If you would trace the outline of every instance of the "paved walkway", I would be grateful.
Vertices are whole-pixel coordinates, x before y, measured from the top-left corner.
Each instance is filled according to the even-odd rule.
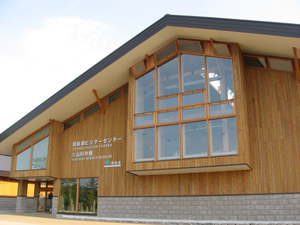
[[[110,222],[88,221],[76,220],[60,219],[56,219],[56,215],[49,214],[45,213],[15,213],[13,214],[0,214],[0,225],[70,225],[68,224],[77,225],[83,225],[81,224],[88,225],[120,225],[120,223]],[[121,223],[121,225],[128,225],[131,223]]]

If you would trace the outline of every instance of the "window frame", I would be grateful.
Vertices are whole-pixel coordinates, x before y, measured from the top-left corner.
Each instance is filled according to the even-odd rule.
[[[152,112],[141,113],[135,114],[135,101],[133,99],[133,108],[132,119],[133,123],[132,126],[131,141],[134,142],[134,131],[140,129],[155,128],[155,160],[149,162],[156,162],[164,161],[166,160],[158,160],[158,142],[157,144],[158,127],[179,124],[180,128],[180,158],[179,160],[188,159],[183,157],[182,131],[182,124],[194,122],[206,121],[207,135],[207,151],[208,155],[207,158],[214,157],[221,157],[219,156],[212,156],[210,142],[210,136],[209,132],[210,123],[209,121],[218,119],[236,117],[236,113],[235,96],[231,99],[213,102],[209,102],[208,95],[209,76],[207,73],[207,57],[223,58],[233,60],[227,43],[216,43],[219,44],[226,45],[230,55],[216,54],[214,48],[211,44],[209,49],[204,49],[210,45],[202,46],[202,41],[182,39],[178,39],[165,46],[154,53],[155,65],[147,69],[138,76],[133,76],[134,80],[132,89],[133,91],[133,98],[135,99],[135,85],[136,80],[154,69],[155,75],[155,101],[154,106],[155,110]],[[205,74],[205,89],[194,90],[187,92],[182,92],[182,85],[181,56],[183,54],[204,56],[204,69],[203,73]],[[179,93],[158,97],[158,67],[166,63],[176,57],[178,57],[178,63]],[[209,116],[209,109],[210,105],[216,105],[223,104],[226,103],[234,103],[234,113],[215,116]],[[183,109],[194,108],[197,107],[204,107],[205,113],[205,117],[200,118],[183,120],[182,116],[183,112]],[[199,93],[204,92],[204,102],[187,105],[182,105],[182,96],[195,93]],[[175,42],[177,49],[176,54],[172,54],[157,62],[155,55],[155,53]],[[172,111],[174,111],[178,109],[178,121],[175,121],[163,123],[158,123],[158,113]],[[199,42],[202,52],[196,52],[181,50],[177,41],[186,41]],[[158,109],[158,100],[161,99],[174,97],[178,96],[178,107]],[[154,118],[154,123],[150,125],[135,126],[135,117],[153,114]],[[148,160],[142,161],[144,160],[134,161],[134,144],[131,146],[132,155],[131,162],[133,163],[148,162]],[[232,84],[235,88],[233,70],[232,72],[232,78],[233,76]],[[165,159],[168,160],[177,160],[179,159]],[[209,41],[205,41],[204,43],[209,43]],[[239,152],[233,155],[239,155]],[[231,155],[225,155],[230,157]]]

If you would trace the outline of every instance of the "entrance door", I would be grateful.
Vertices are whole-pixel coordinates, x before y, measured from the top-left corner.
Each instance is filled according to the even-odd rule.
[[[37,211],[40,212],[51,212],[52,210],[52,206],[53,188],[53,182],[40,182],[39,193],[38,206]]]
[[[52,210],[52,201],[53,191],[40,191],[39,193],[38,208],[38,212],[51,212]]]

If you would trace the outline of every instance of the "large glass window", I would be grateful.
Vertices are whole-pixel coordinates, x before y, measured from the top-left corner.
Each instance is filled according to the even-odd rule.
[[[30,160],[31,148],[29,148],[27,149],[21,153],[17,155],[16,164],[16,170],[29,170]]]
[[[168,160],[233,155],[238,153],[236,136],[234,87],[230,49],[226,44],[217,44],[214,50],[203,51],[199,41],[178,40],[155,53],[156,60],[155,67],[147,68],[147,63],[145,71],[152,71],[142,74],[135,80],[134,125],[134,148],[134,162]],[[208,57],[203,52],[210,52]],[[173,47],[176,42],[178,47]],[[172,47],[172,51],[167,50]]]
[[[175,94],[179,93],[179,84],[178,57],[177,57],[158,67],[158,97],[163,96]]]
[[[195,55],[182,54],[181,57],[181,67],[182,87],[182,92],[186,92],[198,90],[203,89],[205,89],[205,79],[204,62],[204,58],[203,56]]]
[[[32,170],[39,169],[46,169],[47,164],[47,160],[48,146],[49,137],[46,137],[46,138],[35,144],[33,147],[32,163],[31,168]]]
[[[158,127],[158,160],[180,159],[180,138],[179,125],[172,125],[170,126],[166,126]]]
[[[74,213],[76,212],[76,208],[77,188],[77,179],[62,179],[61,182],[60,192],[59,203],[59,211],[62,212],[69,212]]]
[[[84,178],[82,179],[62,179],[60,187],[59,206],[59,212],[72,213],[84,213],[97,214],[97,207],[98,185],[98,178]],[[79,195],[77,195],[77,189],[79,189]],[[78,200],[78,205],[75,204]]]
[[[143,129],[135,130],[134,134],[135,138],[134,140],[135,140],[134,160],[137,161],[147,161],[154,160],[154,148],[155,150],[154,141],[154,136],[155,138],[154,131],[155,133],[154,128],[146,128],[148,129]]]
[[[98,183],[98,179],[96,178],[89,178],[87,179],[80,179],[79,182],[79,192],[78,211],[80,213],[97,213],[97,203]]]
[[[209,80],[208,89],[209,102],[213,102],[220,101],[229,100],[234,98],[234,94],[233,79],[232,70],[231,59],[224,58],[210,57],[206,57],[207,63],[207,71]]]
[[[48,143],[49,145],[49,126],[46,126],[46,127],[39,131],[35,133],[29,138],[22,142],[17,145],[16,166],[15,170],[33,170],[46,169],[47,165]],[[31,160],[31,165],[30,163]]]
[[[154,111],[155,107],[154,108],[155,94],[154,92],[155,88],[155,73],[156,72],[152,71],[137,79],[135,85],[135,112],[136,114],[141,113],[150,112]]]
[[[186,158],[207,157],[208,155],[207,134],[207,130],[206,121],[201,121],[203,122],[187,123],[182,125],[183,127],[183,157]]]
[[[210,126],[211,146],[211,154],[212,156],[237,154],[237,141],[236,124],[236,120],[233,116],[232,118],[228,118],[212,120],[210,122]]]

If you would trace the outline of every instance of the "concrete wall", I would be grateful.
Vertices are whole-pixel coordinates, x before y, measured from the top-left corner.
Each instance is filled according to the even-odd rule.
[[[177,197],[98,197],[98,216],[102,217],[117,218],[134,218],[157,219],[190,220],[225,220],[248,221],[300,221],[300,193],[298,194],[278,194],[256,195],[241,195],[219,196],[199,196]]]
[[[53,197],[52,200],[52,214],[57,214],[57,209],[58,197]]]
[[[33,197],[35,198],[27,198],[26,201],[26,212],[37,212],[37,207],[38,197]]]
[[[15,197],[0,197],[0,213],[2,213],[15,212],[16,210],[16,202],[17,198]]]

